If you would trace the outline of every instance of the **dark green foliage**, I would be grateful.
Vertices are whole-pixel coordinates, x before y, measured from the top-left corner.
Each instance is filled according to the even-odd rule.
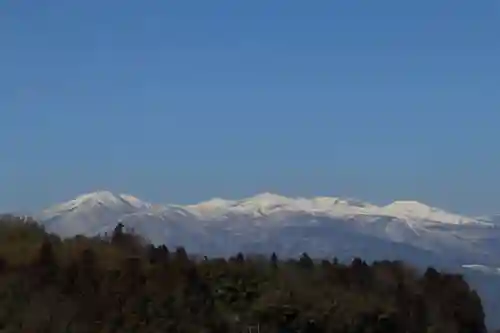
[[[271,266],[276,269],[277,267],[278,269],[278,258],[275,252],[273,252],[271,256],[270,262],[271,260]]]
[[[314,267],[314,263],[312,259],[309,257],[307,253],[303,253],[300,258],[299,261],[299,266],[305,269],[311,269]]]
[[[0,247],[0,332],[205,332],[210,333],[249,332],[249,327],[259,326],[260,332],[347,333],[481,333],[485,332],[483,308],[477,293],[471,289],[461,276],[442,273],[430,267],[422,276],[401,262],[381,261],[369,265],[360,258],[354,258],[350,264],[324,260],[317,264],[305,253],[298,260],[280,261],[274,253],[266,259],[239,254],[227,260],[221,258],[193,260],[181,246],[171,253],[166,246],[146,245],[142,240],[119,225],[108,239],[78,237],[64,241],[46,233],[33,222],[7,217],[0,225],[2,243]]]

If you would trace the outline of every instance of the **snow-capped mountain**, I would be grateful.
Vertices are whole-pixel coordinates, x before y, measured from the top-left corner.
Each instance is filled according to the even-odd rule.
[[[332,197],[298,198],[290,198],[270,193],[265,193],[237,201],[217,198],[194,205],[184,207],[202,216],[219,217],[230,214],[243,214],[257,216],[264,216],[276,212],[298,212],[310,214],[320,214],[336,218],[355,215],[384,216],[404,219],[451,224],[488,223],[472,218],[450,213],[440,209],[431,207],[415,201],[396,201],[386,206],[381,207],[357,200]]]
[[[376,206],[358,201],[331,197],[318,197],[309,199],[305,198],[290,198],[270,193],[263,193],[252,197],[236,201],[217,198],[194,205],[187,206],[185,207],[203,217],[221,217],[235,214],[253,216],[266,216],[275,213],[293,213],[320,214],[335,217],[346,216],[354,214],[364,214],[377,213],[377,208]]]
[[[44,211],[36,217],[45,225],[47,229],[65,236],[72,236],[78,234],[94,234],[99,233],[115,226],[117,222],[123,215],[135,213],[139,211],[148,210],[152,208],[151,204],[142,201],[130,195],[115,195],[108,191],[98,191],[98,192],[81,195],[70,201],[56,205]]]
[[[49,230],[68,237],[79,234],[94,235],[111,231],[118,222],[122,222],[153,242],[185,246],[188,250],[220,254],[230,254],[242,250],[253,252],[267,252],[274,251],[286,256],[306,252],[323,256],[344,255],[348,256],[365,251],[371,257],[378,258],[377,249],[404,246],[426,256],[431,254],[439,257],[446,252],[446,259],[451,262],[480,262],[491,265],[496,259],[489,250],[493,245],[491,239],[499,233],[495,225],[484,218],[475,218],[458,215],[414,201],[397,201],[385,206],[379,206],[358,200],[334,197],[292,198],[270,193],[264,193],[239,200],[229,200],[218,198],[192,205],[154,205],[129,195],[116,195],[106,190],[82,195],[70,201],[50,207],[37,217]],[[375,242],[379,245],[374,249],[364,250],[360,248]]]
[[[239,200],[229,200],[218,198],[192,205],[154,205],[127,194],[120,194],[116,195],[108,191],[98,191],[93,193],[83,194],[67,202],[55,205],[42,212],[44,219],[75,213],[86,213],[93,212],[97,209],[103,209],[124,214],[141,211],[159,212],[169,208],[177,208],[182,214],[191,213],[202,219],[212,219],[231,215],[266,216],[276,213],[303,213],[313,215],[318,214],[331,217],[364,216],[385,216],[403,220],[407,219],[431,223],[463,225],[468,224],[480,224],[487,225],[491,224],[486,217],[480,218],[473,218],[455,214],[414,201],[397,201],[382,207],[358,200],[333,197],[291,198],[269,193],[264,193],[251,197]]]

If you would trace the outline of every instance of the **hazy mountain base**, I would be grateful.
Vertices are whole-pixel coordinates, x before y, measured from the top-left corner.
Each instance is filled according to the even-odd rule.
[[[241,252],[256,255],[268,255],[275,252],[282,258],[297,258],[302,252],[297,249],[310,249],[308,253],[313,258],[330,258],[335,255],[339,260],[349,262],[354,257],[360,257],[369,262],[380,260],[401,260],[409,263],[422,272],[427,266],[432,266],[463,274],[472,286],[477,289],[482,299],[486,315],[486,323],[488,327],[500,327],[500,317],[496,315],[500,310],[500,276],[461,268],[461,263],[477,259],[473,256],[467,257],[458,253],[454,258],[449,255],[438,254],[432,251],[401,243],[391,242],[372,236],[358,233],[348,229],[336,228],[336,232],[332,234],[330,226],[326,232],[317,227],[290,226],[279,230],[264,232],[260,229],[259,234],[255,234],[253,240],[247,242],[234,236],[231,232],[215,227],[207,232],[210,241],[204,242],[205,237],[197,237],[196,233],[173,231],[166,241],[173,248],[187,244],[186,251],[195,254],[205,254],[209,256],[228,257],[233,253]],[[158,246],[165,243],[163,234],[158,232],[153,243]],[[141,234],[141,223],[127,225]],[[107,234],[111,234],[112,230],[106,229]],[[253,238],[247,234],[244,238]]]
[[[124,233],[122,227],[117,227],[109,237],[88,239],[84,237],[62,240],[53,235],[48,235],[37,225],[13,218],[4,218],[0,223],[0,326],[3,332],[166,332],[240,332],[258,323],[262,332],[365,332],[377,333],[406,332],[485,333],[483,312],[480,298],[459,275],[440,273],[431,268],[422,275],[401,262],[382,261],[368,265],[360,259],[355,259],[348,265],[326,260],[315,264],[308,255],[302,255],[299,260],[279,261],[275,254],[266,259],[246,258],[241,254],[229,259],[209,259],[198,261],[191,260],[182,247],[171,253],[166,246],[157,247],[146,244],[137,236]]]
[[[500,313],[500,275],[488,273],[488,272],[475,271],[468,269],[466,269],[461,272],[465,278],[472,287],[477,291],[481,298],[486,315],[486,324],[488,328],[500,328],[500,316],[497,315]]]

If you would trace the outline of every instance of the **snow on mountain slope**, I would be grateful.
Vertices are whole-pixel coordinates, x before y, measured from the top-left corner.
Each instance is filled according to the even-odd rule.
[[[491,274],[500,275],[500,268],[496,267],[491,267],[483,265],[472,264],[468,264],[466,265],[462,265],[463,268],[481,272]]]
[[[195,218],[203,220],[226,219],[242,216],[257,218],[277,214],[287,215],[296,213],[327,216],[331,217],[354,218],[368,222],[376,220],[382,216],[393,218],[405,223],[418,235],[418,229],[426,223],[451,224],[487,224],[487,221],[475,219],[454,214],[413,201],[396,201],[386,206],[382,207],[356,200],[331,197],[299,198],[290,198],[270,193],[265,193],[240,200],[228,200],[217,198],[197,204],[185,206],[173,205],[158,205],[159,209],[176,207],[185,214],[192,214]],[[47,209],[41,215],[42,220],[48,220],[61,217],[93,215],[86,217],[107,218],[110,213],[120,215],[133,213],[144,210],[151,210],[150,214],[154,213],[153,205],[129,195],[122,194],[115,195],[108,191],[100,191],[92,193],[81,195],[74,199]]]
[[[303,213],[328,215],[333,217],[353,215],[361,215],[380,214],[378,206],[352,199],[347,199],[332,197],[317,197],[309,199],[301,197],[297,198],[290,198],[270,193],[263,193],[255,196],[239,200],[227,200],[218,198],[197,204],[186,206],[187,209],[197,213],[201,216],[220,217],[227,215],[242,214],[256,216],[263,216],[280,212],[298,212]]]
[[[500,238],[500,229],[482,219],[475,219],[454,214],[416,202],[408,201],[397,201],[381,207],[358,200],[332,197],[290,198],[270,193],[265,193],[239,200],[228,200],[217,198],[194,205],[153,205],[129,195],[115,195],[106,190],[78,196],[74,199],[47,209],[38,216],[47,229],[65,236],[80,234],[93,235],[111,231],[118,222],[122,222],[136,230],[155,243],[183,244],[193,249],[219,253],[239,251],[241,247],[260,251],[265,248],[285,248],[294,253],[290,247],[279,243],[287,240],[280,235],[285,229],[305,231],[300,241],[301,251],[317,252],[321,239],[325,239],[321,253],[333,253],[338,244],[328,246],[328,239],[345,244],[346,249],[353,246],[349,242],[358,242],[362,237],[376,238],[385,242],[403,244],[426,251],[445,255],[457,260],[491,263],[495,261],[492,249],[500,251],[496,241]],[[339,230],[349,230],[348,237],[338,239]]]
[[[233,215],[237,214],[242,215],[246,215],[256,217],[264,216],[279,211],[290,211],[295,212],[310,209],[306,202],[270,193],[263,193],[253,197],[240,200],[228,200],[217,198],[197,204],[187,206],[186,208],[193,212],[197,213],[199,217],[220,218],[229,215]]]
[[[358,216],[383,216],[392,217],[403,220],[432,222],[450,224],[465,224],[472,223],[477,224],[486,222],[455,214],[414,201],[396,201],[386,206],[381,207],[357,200],[332,197],[298,198],[290,198],[270,193],[264,193],[252,197],[240,200],[227,200],[218,198],[197,204],[184,207],[203,217],[221,217],[225,215],[242,214],[257,216],[263,216],[277,212],[303,212],[311,214],[320,214],[335,217]]]
[[[78,234],[96,234],[109,227],[114,227],[119,219],[124,215],[134,213],[139,211],[151,209],[152,205],[129,195],[115,195],[108,191],[99,191],[97,192],[81,195],[72,200],[49,208],[40,213],[37,219],[41,220],[49,231],[53,231],[65,236],[72,236]]]
[[[480,222],[472,218],[450,213],[440,209],[428,206],[416,201],[396,201],[382,208],[382,210],[385,214],[396,217],[403,218],[419,219],[434,222],[452,224],[457,224],[478,223]]]
[[[500,214],[496,214],[494,215],[486,216],[482,216],[475,218],[478,220],[483,222],[484,223],[493,224],[491,225],[496,225],[500,226]]]
[[[123,194],[116,196],[108,191],[97,191],[97,192],[81,195],[72,200],[52,207],[42,212],[46,216],[54,216],[59,214],[68,213],[75,211],[90,211],[95,208],[102,207],[111,210],[120,211],[131,211],[135,209],[146,209],[152,206],[130,195]]]

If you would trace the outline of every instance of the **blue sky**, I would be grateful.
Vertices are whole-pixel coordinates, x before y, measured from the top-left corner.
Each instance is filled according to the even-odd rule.
[[[355,197],[382,204],[397,199],[414,199],[464,213],[500,213],[500,1],[441,0],[425,1],[218,1],[86,1],[1,1],[0,6],[0,210],[34,210],[81,193],[101,189],[130,193],[155,202],[194,202],[216,196],[242,197],[265,191],[277,192],[287,195],[335,195]]]

